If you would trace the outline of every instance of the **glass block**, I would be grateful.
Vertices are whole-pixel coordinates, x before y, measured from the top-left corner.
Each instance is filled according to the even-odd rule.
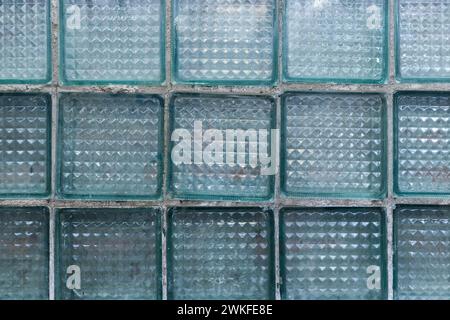
[[[450,195],[450,93],[403,92],[395,95],[395,105],[394,174],[394,190],[397,195]]]
[[[57,238],[57,271],[56,282],[57,298],[63,300],[71,299],[76,300],[152,300],[161,298],[161,251],[160,210],[155,208],[143,209],[62,209],[57,212],[56,234]]]
[[[112,83],[135,84],[158,84],[163,82],[165,77],[165,39],[165,0],[60,0],[61,33],[61,53],[62,79],[64,83],[77,85],[84,84],[105,84]]]
[[[384,83],[387,77],[388,45],[388,0],[286,0],[284,11],[285,16],[284,33],[284,46],[283,71],[285,82],[334,82],[357,83]]]
[[[50,192],[50,173],[51,115],[51,99],[49,94],[20,94],[0,93],[0,198],[32,197],[47,197]]]
[[[51,55],[50,45],[51,41],[50,8],[50,1],[46,0],[8,0],[0,2],[0,83],[46,83],[51,81]]]
[[[175,81],[182,83],[226,84],[271,84],[275,82],[277,71],[277,33],[276,0],[174,0],[172,28],[174,42],[173,67]]]
[[[274,160],[268,165],[264,164],[263,157],[273,155],[271,140],[272,136],[271,129],[276,128],[275,117],[275,102],[271,97],[255,96],[241,96],[178,94],[173,97],[170,105],[171,111],[170,128],[172,141],[170,146],[171,156],[169,167],[168,182],[169,192],[172,197],[182,199],[231,200],[241,201],[250,200],[268,200],[273,197],[274,173],[264,170],[273,167]],[[208,149],[213,140],[219,143],[215,151]],[[217,134],[208,138],[212,130]]]
[[[294,300],[358,300],[387,299],[386,239],[385,216],[381,209],[377,208],[287,208],[281,210],[281,247],[280,251],[282,283],[282,298]]]
[[[255,208],[174,208],[169,211],[168,232],[168,299],[183,300],[208,300],[275,299],[275,293],[273,231],[273,212]]]
[[[67,198],[116,199],[152,199],[160,197],[162,181],[163,115],[163,102],[159,96],[147,95],[135,95],[87,94],[71,93],[62,95],[60,99],[58,158],[58,178],[57,183],[59,196]]]
[[[394,299],[421,300],[430,299],[434,300],[441,299],[450,300],[450,207],[446,206],[398,206],[394,214]]]
[[[24,208],[2,207],[0,210],[0,300],[44,300],[49,298],[49,213],[47,208]]]
[[[430,81],[450,81],[450,0],[398,0],[396,3],[396,60],[396,75],[398,80],[403,81],[425,82]]]
[[[383,198],[386,192],[386,119],[385,100],[382,95],[368,94],[288,93],[283,98],[282,118],[281,171],[281,187],[284,194],[290,197],[318,197]]]

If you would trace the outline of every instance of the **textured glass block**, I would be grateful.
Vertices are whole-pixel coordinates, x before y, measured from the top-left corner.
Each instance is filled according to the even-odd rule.
[[[281,188],[287,196],[305,196],[367,198],[381,198],[385,195],[386,157],[386,128],[385,102],[383,96],[376,94],[338,94],[316,93],[291,93],[284,96],[282,123]]]
[[[47,208],[24,208],[1,207],[0,210],[0,300],[43,300],[49,298],[49,216]]]
[[[171,100],[171,153],[169,177],[169,192],[174,198],[189,199],[228,200],[269,200],[273,194],[274,176],[269,173],[264,173],[264,169],[270,167],[263,164],[261,155],[272,155],[271,148],[271,129],[275,129],[275,103],[271,97],[251,96],[200,95],[178,94]],[[258,151],[250,147],[250,138],[255,136],[249,134],[247,130],[251,130],[258,135]],[[221,143],[217,153],[208,153],[208,147],[213,140]],[[219,130],[219,135],[216,140],[206,138],[209,130]],[[180,148],[186,150],[187,158],[175,159],[174,155],[184,154]],[[207,160],[206,154],[218,154],[220,159]],[[265,132],[269,134],[265,137],[260,133]],[[190,150],[182,145],[190,145]],[[232,134],[234,138],[228,138]]]
[[[240,84],[271,84],[276,80],[277,60],[277,43],[276,0],[173,0],[173,17],[172,26],[175,45],[173,60],[174,77],[177,82]]]
[[[385,216],[379,208],[288,208],[281,211],[281,252],[282,298],[294,300],[356,300],[387,299],[386,239]]]
[[[394,298],[399,299],[419,299],[423,300],[428,299],[450,299],[450,207],[446,206],[398,206],[394,214]]]
[[[413,81],[450,81],[450,0],[396,0],[397,21],[396,31],[397,51],[397,68],[396,72],[398,80]]]
[[[416,194],[429,195],[450,195],[450,93],[421,93],[407,92],[395,95],[395,148],[394,175],[395,181],[394,188],[396,193],[400,195],[412,195]]]
[[[236,300],[245,299],[275,299],[273,228],[273,216],[272,212],[254,208],[174,208],[169,211],[168,240],[168,299],[184,300],[209,299],[207,300],[224,299]]]
[[[284,77],[286,81],[313,82],[381,83],[385,81],[387,74],[387,21],[388,9],[387,0],[285,0],[284,46]]]
[[[50,29],[50,1],[46,0],[2,0],[0,3],[0,83],[44,83],[49,82],[51,78],[50,47],[51,36]]]
[[[111,83],[139,84],[144,83],[160,83],[164,81],[164,45],[164,34],[165,0],[60,0],[61,10],[61,54],[62,76],[63,81],[70,84]]]
[[[161,299],[161,252],[160,209],[146,208],[144,209],[62,209],[57,212],[57,267],[56,286],[58,299],[112,300]],[[76,287],[74,275],[79,275],[79,283]]]
[[[46,94],[18,94],[0,93],[0,197],[6,198],[25,197],[44,197],[50,193],[50,171],[51,115],[51,97]]]
[[[131,198],[135,199],[146,198],[159,198],[161,191],[162,167],[163,127],[163,105],[160,97],[151,95],[121,95],[99,94],[75,94],[63,94],[60,100],[59,122],[58,165],[58,191],[60,196],[70,198],[89,198],[110,199]]]

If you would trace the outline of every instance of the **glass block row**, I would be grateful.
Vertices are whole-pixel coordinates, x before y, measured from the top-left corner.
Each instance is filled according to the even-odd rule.
[[[177,300],[192,299],[275,299],[274,217],[272,211],[260,208],[209,208],[180,207],[168,209],[167,254],[168,298]],[[281,294],[283,299],[387,299],[387,242],[386,219],[384,210],[376,208],[291,208],[281,208],[280,223]],[[56,209],[55,271],[56,299],[160,299],[162,288],[161,210],[157,208],[127,209]],[[394,212],[394,291],[396,299],[449,299],[450,206],[408,206],[397,206]],[[21,208],[1,207],[0,212],[0,269],[0,299],[47,299],[49,284],[49,213],[47,208]]]
[[[165,80],[165,60],[166,0],[93,0],[60,0],[60,70],[63,83],[71,85],[96,84],[162,84]],[[172,0],[171,26],[173,43],[172,69],[174,81],[180,83],[255,85],[274,84],[277,78],[278,30],[276,0]],[[388,51],[388,0],[285,0],[283,11],[283,81],[290,82],[384,83],[387,77]],[[450,81],[450,4],[448,0],[397,0],[396,5],[396,74],[399,81]],[[0,82],[15,83],[45,83],[51,80],[51,44],[50,0],[10,0],[0,5],[0,35],[3,40],[0,50]]]
[[[247,201],[272,200],[274,192],[274,177],[277,172],[277,155],[281,153],[280,184],[283,197],[314,197],[382,199],[386,194],[387,155],[386,102],[382,94],[291,92],[282,95],[281,145],[278,149],[278,132],[276,128],[276,103],[271,96],[250,96],[179,94],[172,95],[169,111],[169,125],[167,189],[169,198],[192,200],[228,200]],[[57,197],[75,199],[160,199],[162,195],[163,175],[164,116],[162,99],[157,95],[65,93],[59,96],[59,114],[57,138],[57,173],[56,177]],[[450,196],[450,94],[437,92],[398,92],[394,99],[394,190],[397,196]],[[50,191],[51,97],[46,94],[20,94],[1,93],[0,98],[0,198],[32,198],[49,197]]]

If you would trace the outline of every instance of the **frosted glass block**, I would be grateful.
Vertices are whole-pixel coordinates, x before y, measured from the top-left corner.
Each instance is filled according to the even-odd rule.
[[[273,228],[273,216],[272,212],[254,208],[174,208],[169,211],[168,240],[168,299],[183,300],[208,300],[275,299]]]
[[[186,83],[246,84],[270,84],[275,81],[277,72],[277,35],[276,0],[173,0],[173,17],[172,26],[175,45],[173,60],[174,77],[177,82]]]
[[[394,214],[394,295],[395,299],[420,300],[430,299],[434,300],[441,299],[446,300],[450,299],[450,207],[446,206],[398,206]]]
[[[18,94],[0,93],[0,197],[5,198],[28,197],[46,197],[50,192],[50,179],[51,107],[51,97],[46,94]]]
[[[0,300],[43,300],[49,298],[49,216],[47,208],[24,208],[2,207],[0,210]]]
[[[294,300],[362,300],[387,299],[386,239],[385,217],[381,209],[375,208],[288,208],[281,211],[281,252],[282,298]]]
[[[146,208],[144,209],[64,209],[57,211],[57,249],[56,256],[58,269],[56,279],[57,298],[63,300],[143,300],[161,299],[161,250],[160,209]]]
[[[80,94],[63,94],[60,100],[59,122],[58,165],[58,190],[59,196],[69,198],[118,199],[144,199],[159,198],[161,192],[162,176],[163,118],[163,104],[160,96],[145,95]]]
[[[283,64],[285,80],[289,82],[335,82],[358,83],[384,83],[387,76],[387,56],[388,30],[387,26],[388,0],[286,0],[284,11],[285,16],[284,33],[284,59]]]
[[[271,97],[251,96],[203,95],[176,94],[171,101],[171,156],[168,180],[169,192],[172,197],[183,199],[230,200],[242,201],[247,200],[268,200],[273,196],[274,175],[264,170],[274,166],[265,165],[261,159],[267,155],[272,156],[271,129],[276,128],[275,119],[275,103]],[[217,153],[213,150],[208,149],[212,141],[217,141],[221,144],[216,149]],[[212,130],[218,131],[218,136],[208,139],[208,133]],[[251,147],[250,139],[255,137],[258,150]],[[248,133],[252,131],[255,135]]]
[[[422,93],[406,92],[395,95],[395,147],[394,176],[395,180],[394,191],[400,195],[450,195],[450,93]]]
[[[285,195],[291,197],[339,197],[362,198],[383,198],[386,191],[386,127],[385,101],[383,96],[374,94],[288,93],[283,97],[282,120],[281,188]]]
[[[397,79],[407,81],[450,81],[450,0],[398,0],[396,3],[397,23],[396,27],[397,69]]]
[[[164,34],[165,0],[60,0],[61,12],[61,49],[62,80],[67,84],[118,83],[130,84],[155,83],[162,83],[165,77],[164,56]]]
[[[0,83],[46,83],[51,80],[50,45],[51,38],[50,27],[50,0],[4,0],[0,2]]]

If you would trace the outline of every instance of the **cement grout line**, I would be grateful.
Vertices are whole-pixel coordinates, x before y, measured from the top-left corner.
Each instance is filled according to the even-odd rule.
[[[161,225],[162,229],[161,235],[162,239],[161,252],[161,256],[162,278],[162,300],[167,300],[168,298],[168,288],[167,283],[168,285],[167,266],[167,215],[168,211],[166,207],[162,211],[162,221]]]
[[[393,251],[394,253],[393,246],[393,207],[388,206],[386,209],[386,225],[387,247],[387,268],[388,296],[388,300],[393,300]]]
[[[49,300],[55,300],[55,256],[56,258],[55,251],[55,218],[56,213],[54,208],[50,208],[50,212],[49,235]]]

